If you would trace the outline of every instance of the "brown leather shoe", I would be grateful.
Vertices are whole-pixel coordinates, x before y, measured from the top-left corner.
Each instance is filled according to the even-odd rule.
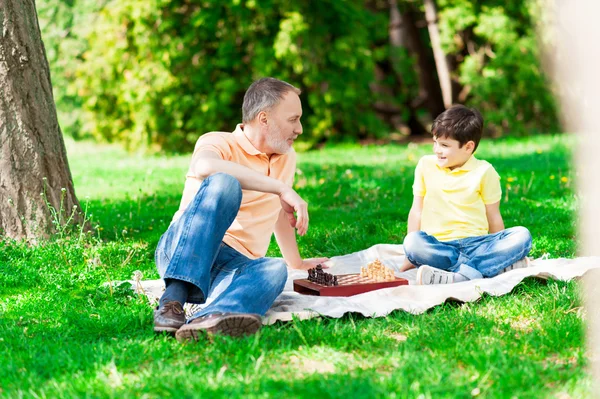
[[[163,307],[157,308],[154,312],[154,332],[166,332],[175,333],[183,324],[184,326],[186,320],[185,313],[181,304],[176,301],[171,301],[166,303]]]
[[[225,335],[235,337],[246,335],[251,335],[257,332],[260,328],[262,324],[262,319],[260,315],[256,314],[232,313],[215,313],[195,319],[184,325],[176,332],[176,339],[181,342],[189,340],[197,340],[199,335],[203,333]]]

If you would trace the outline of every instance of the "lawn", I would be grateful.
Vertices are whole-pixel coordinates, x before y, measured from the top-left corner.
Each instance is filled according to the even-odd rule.
[[[265,326],[256,336],[236,340],[220,336],[184,345],[165,335],[155,335],[152,330],[152,310],[145,299],[122,287],[111,288],[104,283],[129,279],[136,270],[142,271],[145,279],[158,278],[153,262],[153,250],[178,206],[190,155],[168,157],[129,155],[117,147],[68,142],[69,160],[78,197],[96,229],[92,234],[72,232],[37,248],[0,241],[0,397],[80,398],[251,397],[560,398],[589,398],[591,381],[585,350],[585,324],[580,283],[529,279],[518,285],[511,294],[501,297],[485,296],[474,304],[447,303],[417,317],[398,310],[386,317],[372,319],[350,314],[340,319],[320,318]],[[431,144],[372,146],[338,145],[299,155],[296,189],[309,203],[311,225],[307,235],[298,239],[303,257],[342,255],[379,243],[401,243],[405,235],[407,214],[412,200],[411,189],[414,167],[420,156],[431,152]],[[575,139],[570,135],[482,141],[476,155],[493,163],[501,175],[504,194],[501,207],[506,226],[525,225],[533,232],[533,256],[574,257],[576,250],[575,223],[578,204],[573,185],[574,173],[571,160]],[[268,255],[280,255],[273,239]]]

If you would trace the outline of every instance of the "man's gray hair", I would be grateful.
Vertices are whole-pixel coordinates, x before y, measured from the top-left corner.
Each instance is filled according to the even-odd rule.
[[[261,111],[265,111],[277,105],[283,98],[285,94],[291,91],[300,96],[301,90],[286,82],[270,77],[266,77],[258,80],[251,84],[244,96],[242,110],[242,123],[252,122]]]

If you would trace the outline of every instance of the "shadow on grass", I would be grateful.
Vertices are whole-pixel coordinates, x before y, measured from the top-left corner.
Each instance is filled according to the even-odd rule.
[[[456,316],[454,310],[441,308],[432,314],[416,316],[397,311],[385,319],[364,319],[351,314],[342,318],[294,322],[265,327],[258,336],[235,340],[219,337],[213,340],[205,339],[183,346],[164,336],[153,336],[148,325],[136,325],[118,334],[99,326],[96,335],[86,331],[61,336],[56,329],[45,328],[24,336],[17,362],[9,353],[3,384],[6,394],[25,392],[50,395],[68,381],[81,380],[83,384],[68,384],[65,395],[90,392],[84,381],[92,382],[101,377],[110,383],[111,372],[121,376],[119,386],[93,384],[95,397],[119,394],[135,396],[144,393],[160,392],[167,388],[161,376],[169,380],[168,388],[173,396],[242,397],[268,393],[338,397],[369,397],[386,396],[393,392],[416,397],[423,393],[439,397],[468,397],[473,389],[479,388],[500,397],[520,394],[524,396],[555,392],[553,388],[574,379],[586,379],[580,357],[575,364],[568,363],[568,348],[581,346],[581,336],[556,342],[558,335],[532,352],[531,339],[538,339],[540,331],[523,332],[501,322],[473,313]],[[3,322],[8,339],[17,339],[18,331]],[[399,340],[391,333],[406,332],[406,340]],[[27,381],[21,378],[23,369],[27,370]],[[473,326],[477,326],[478,336],[473,336]],[[552,348],[561,348],[558,354]]]
[[[417,397],[421,392],[437,397],[469,397],[474,388],[499,390],[493,396],[508,397],[519,391],[530,397],[546,397],[569,378],[585,379],[581,356],[570,369],[567,352],[582,351],[581,321],[573,321],[570,313],[541,312],[542,328],[524,332],[485,315],[469,314],[461,319],[465,307],[447,303],[419,316],[396,312],[383,319],[362,319],[351,314],[340,318],[278,324],[264,328],[257,343],[253,337],[237,342],[204,340],[194,345],[181,346],[170,339],[152,335],[152,312],[148,305],[128,292],[110,293],[107,288],[99,288],[105,281],[129,278],[133,270],[142,269],[149,278],[154,278],[153,251],[179,205],[180,192],[168,191],[117,200],[91,200],[88,209],[101,229],[102,248],[98,249],[99,266],[90,266],[86,259],[69,267],[59,267],[50,252],[46,258],[32,250],[24,261],[18,259],[23,250],[0,251],[3,305],[0,309],[0,335],[5,349],[0,350],[6,366],[0,379],[5,395],[19,396],[18,392],[36,392],[41,396],[85,396],[91,384],[99,396],[114,396],[114,391],[130,396],[170,391],[181,396],[260,396],[260,392],[299,395],[370,397],[387,396],[390,392]],[[298,239],[303,256],[334,256],[356,251],[381,243],[402,243],[406,230],[406,220],[412,199],[411,189],[414,166],[399,163],[389,166],[358,166],[349,162],[341,165],[301,164],[305,180],[297,190],[310,203],[311,218],[309,235]],[[547,176],[569,169],[563,148],[541,157],[535,154],[489,159],[503,176],[516,178],[507,203],[501,203],[506,226],[526,225],[534,236],[534,257],[548,251],[555,257],[574,254],[574,210],[556,204],[573,203],[571,187]],[[335,360],[336,353],[341,358],[332,371],[310,371],[289,360],[293,357]],[[112,363],[119,372],[132,377],[112,387]],[[398,331],[407,334],[407,341],[399,341],[385,333]],[[536,282],[527,281],[514,288],[517,293]],[[268,254],[279,255],[274,242]],[[482,306],[492,299],[484,297],[477,305]]]

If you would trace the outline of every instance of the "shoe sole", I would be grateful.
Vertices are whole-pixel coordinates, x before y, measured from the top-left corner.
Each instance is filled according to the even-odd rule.
[[[425,285],[422,282],[422,270],[420,266],[417,271],[416,280],[416,285]]]
[[[185,325],[177,331],[176,336],[177,341],[182,342],[192,340],[197,341],[199,337],[205,334],[216,334],[237,337],[251,335],[256,333],[261,328],[262,324],[260,319],[247,315],[228,315],[221,318],[213,325],[206,327],[200,325],[188,324]]]
[[[171,333],[175,334],[177,330],[178,332],[178,328],[174,327],[165,327],[155,326],[154,328],[154,332],[159,333],[164,333],[162,332]]]

